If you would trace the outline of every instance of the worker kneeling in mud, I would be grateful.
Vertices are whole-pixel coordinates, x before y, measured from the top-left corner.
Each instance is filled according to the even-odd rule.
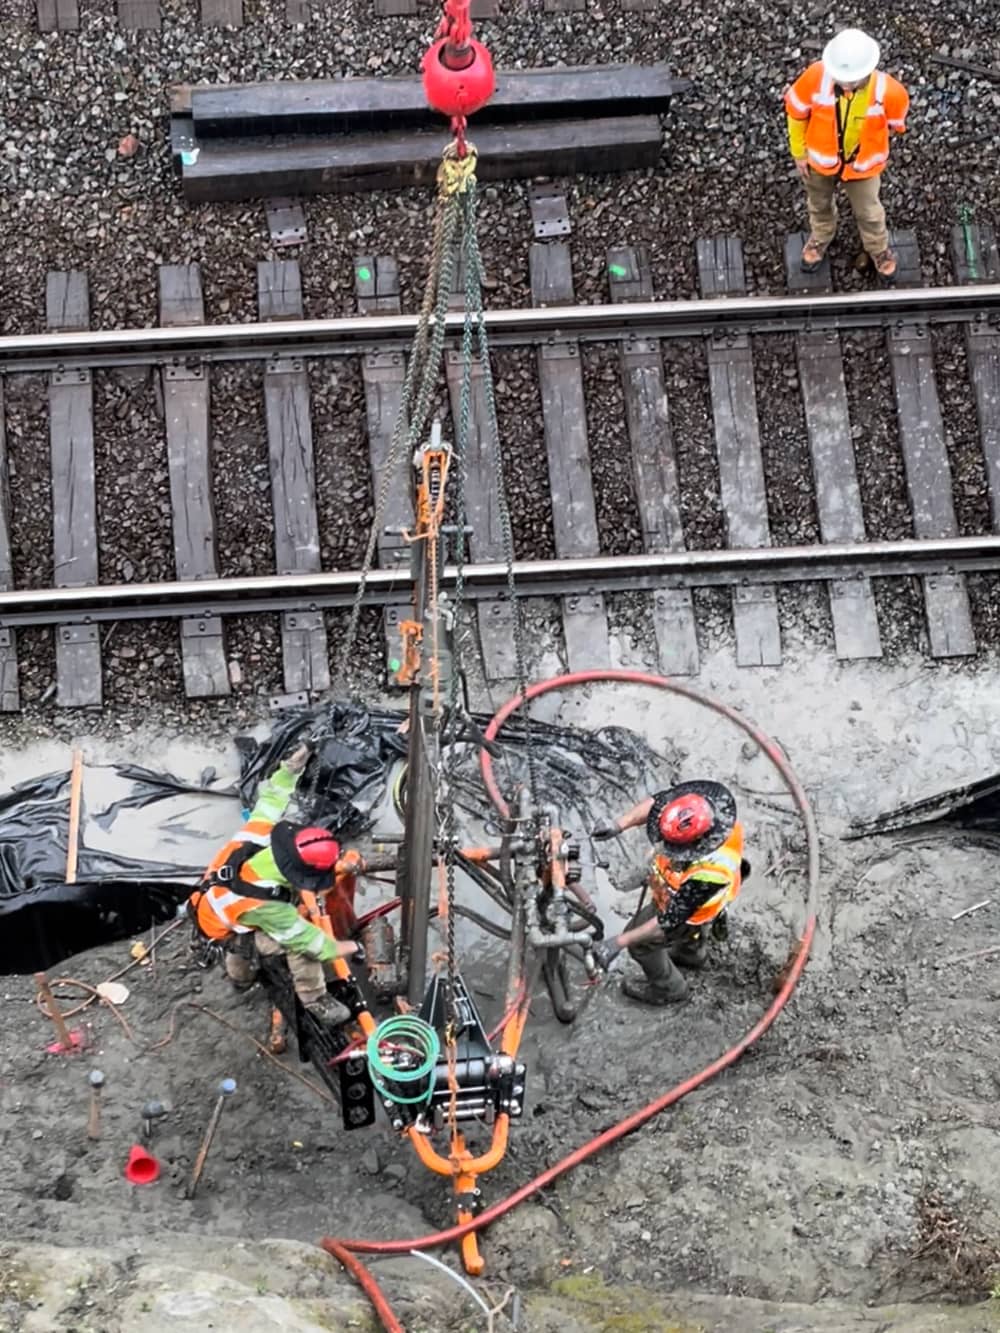
[[[593,830],[594,840],[611,839],[627,829],[644,824],[653,849],[647,885],[652,901],[638,911],[622,934],[599,943],[593,951],[596,964],[605,971],[622,950],[626,948],[645,973],[645,980],[624,980],[622,990],[629,997],[644,1004],[661,1005],[684,1001],[689,995],[688,983],[677,968],[702,969],[706,960],[710,934],[724,939],[727,932],[726,910],[751,868],[743,858],[743,828],[737,821],[735,799],[727,788],[713,781],[690,781],[648,797],[614,823]]]
[[[297,890],[319,891],[332,885],[341,848],[329,831],[282,820],[311,752],[303,743],[261,784],[253,811],[239,833],[211,860],[199,889],[188,899],[188,911],[203,938],[224,943],[226,974],[239,990],[252,986],[259,969],[257,955],[286,955],[295,989],[302,1004],[321,1024],[338,1025],[351,1017],[348,1009],[327,992],[324,965],[338,956],[364,961],[357,943],[336,941],[299,914],[293,898]]]

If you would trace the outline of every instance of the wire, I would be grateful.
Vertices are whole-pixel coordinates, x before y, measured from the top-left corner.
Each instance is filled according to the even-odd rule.
[[[129,1041],[136,1043],[136,1038],[130,1025],[115,1003],[101,994],[99,990],[89,983],[70,977],[61,977],[50,981],[50,987],[61,986],[74,986],[89,993],[89,1000],[68,1011],[61,1011],[61,1017],[64,1019],[81,1011],[96,1000],[100,1000],[110,1010],[121,1026]],[[46,1012],[42,1006],[42,996],[40,992],[35,995],[35,1003],[42,1013]]]
[[[463,1276],[432,1255],[426,1254],[419,1250],[411,1250],[409,1253],[411,1257],[427,1262],[445,1274],[464,1289],[476,1302],[488,1318],[491,1313],[491,1309],[479,1294]]]

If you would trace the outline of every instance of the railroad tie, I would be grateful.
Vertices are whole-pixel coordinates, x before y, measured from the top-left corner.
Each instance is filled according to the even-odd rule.
[[[96,586],[99,581],[95,479],[92,375],[90,369],[54,370],[49,377],[50,461],[52,484],[54,586],[58,587]],[[63,707],[100,707],[102,702],[102,673],[98,626],[86,623],[67,623],[56,627],[57,703]],[[46,291],[47,323],[50,330],[78,331],[89,327],[89,292],[86,272],[49,272]]]
[[[747,334],[715,335],[708,341],[707,358],[721,492],[729,547],[739,549],[771,546],[771,541],[750,342]],[[781,665],[782,656],[776,595],[773,585],[752,585],[732,587],[733,611],[737,661],[740,666]],[[746,294],[741,240],[737,236],[697,240],[697,258],[700,288],[703,298]]]
[[[798,332],[795,337],[797,360],[816,495],[821,537],[825,543],[855,543],[867,540],[850,423],[840,339],[835,329],[816,332]],[[827,582],[838,659],[879,658],[882,652],[875,601],[870,578],[847,577]],[[832,291],[828,256],[817,271],[809,273],[802,272],[800,258],[806,232],[789,234],[785,246],[786,283],[790,294],[827,293]]]
[[[965,343],[976,404],[981,443],[986,469],[993,532],[1000,532],[1000,337],[994,323],[969,321],[965,325]],[[964,284],[1000,283],[1000,263],[994,227],[970,224],[955,226],[952,236],[953,263],[958,282]]]
[[[619,343],[621,371],[635,487],[645,551],[656,552],[684,549],[677,464],[672,438],[661,348],[658,340],[637,339]],[[667,674],[685,675],[698,673],[699,655],[692,592],[677,581],[676,586],[666,585],[652,593],[652,621],[658,649],[660,669]],[[608,250],[607,263],[611,301],[615,303],[653,300],[653,285],[647,246],[623,246]]]
[[[893,326],[886,335],[895,391],[899,431],[915,536],[919,539],[947,538],[958,536],[950,469],[934,370],[933,351],[928,327],[914,321]],[[940,572],[922,579],[930,650],[933,657],[966,656],[976,652],[965,577]],[[898,255],[897,286],[921,286],[920,256],[914,231],[893,232],[892,244]]]
[[[212,491],[208,365],[193,358],[163,368],[162,387],[168,454],[173,539],[177,579],[217,578],[216,530]],[[180,625],[184,685],[188,697],[226,696],[231,691],[220,616],[212,615],[185,618]],[[159,270],[160,325],[172,328],[204,323],[204,311],[199,266],[195,264],[161,266]]]
[[[366,405],[369,456],[374,494],[379,494],[400,407],[406,371],[405,355],[399,351],[375,351],[362,355],[361,366]],[[381,527],[377,537],[377,561],[379,568],[409,570],[411,552],[402,532],[412,530],[414,521],[412,463],[405,450],[399,450]],[[359,315],[400,314],[401,308],[398,263],[392,256],[359,256],[354,267],[356,300]],[[412,603],[401,596],[400,600],[385,607],[383,616],[388,684],[396,683],[390,664],[399,657],[401,645],[399,625],[412,617]]]
[[[567,339],[540,344],[537,354],[556,550],[559,558],[589,557],[601,554],[587,436],[584,392],[578,340]],[[562,598],[562,617],[569,671],[609,666],[609,631],[603,594],[582,592]],[[533,242],[529,254],[532,303],[536,306],[572,305],[574,298],[570,249],[564,242]]]
[[[304,359],[295,355],[275,357],[265,363],[264,390],[275,542],[276,571],[279,575],[321,571],[309,378]],[[328,690],[330,683],[327,637],[322,611],[316,608],[282,613],[281,628],[284,687],[287,695],[307,695]],[[299,319],[304,316],[299,261],[258,262],[258,302],[261,321]]]
[[[466,481],[465,500],[466,520],[472,531],[467,540],[468,558],[475,563],[503,562],[505,558],[497,477],[494,463],[482,364],[474,354],[470,377],[470,405],[465,457]],[[483,667],[487,682],[511,681],[517,678],[515,608],[507,599],[478,599],[475,610],[478,623]],[[454,432],[457,440],[463,373],[463,359],[460,349],[448,349],[445,355],[445,365]],[[451,309],[465,310],[465,266],[460,257],[453,275],[453,292],[448,302]]]

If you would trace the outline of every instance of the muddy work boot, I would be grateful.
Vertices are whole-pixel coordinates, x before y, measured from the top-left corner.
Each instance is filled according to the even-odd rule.
[[[672,962],[678,966],[692,970],[700,970],[705,966],[708,952],[708,936],[706,930],[688,930],[679,938],[668,945],[669,954]]]
[[[351,1016],[350,1010],[327,992],[318,997],[303,1002],[305,1010],[320,1024],[327,1027],[337,1027],[348,1021]]]
[[[816,272],[821,266],[830,243],[818,241],[814,236],[810,235],[807,239],[803,247],[800,258],[800,267],[803,272],[808,273]]]
[[[895,253],[891,248],[887,248],[879,254],[872,256],[872,262],[879,279],[885,283],[894,283],[897,275],[897,258]]]
[[[685,1001],[689,995],[688,983],[675,966],[666,947],[661,946],[645,949],[640,946],[629,952],[645,973],[644,979],[626,979],[622,984],[622,992],[629,998],[646,1005],[662,1006]]]
[[[677,983],[666,989],[656,985],[644,978],[625,979],[621,987],[622,993],[628,998],[638,1003],[649,1006],[660,1007],[682,1003],[690,998],[690,988],[684,978],[678,975]]]

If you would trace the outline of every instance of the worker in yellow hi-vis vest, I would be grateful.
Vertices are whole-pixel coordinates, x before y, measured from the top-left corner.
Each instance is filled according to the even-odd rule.
[[[904,87],[890,75],[877,69],[881,52],[876,40],[855,28],[839,32],[825,47],[820,61],[812,63],[786,90],[784,97],[790,151],[806,189],[810,233],[802,250],[801,265],[805,272],[817,270],[836,232],[837,216],[835,197],[838,182],[842,182],[865,249],[882,280],[894,281],[898,260],[890,247],[884,209],[880,201],[880,180],[889,157],[890,136],[903,133],[910,100]]]
[[[341,856],[339,843],[327,829],[299,825],[282,819],[311,753],[308,745],[300,745],[261,786],[249,819],[231,841],[220,850],[207,867],[202,883],[188,901],[188,910],[205,939],[226,942],[225,970],[238,989],[252,984],[259,968],[255,957],[246,955],[242,947],[252,934],[258,955],[285,954],[299,1000],[321,1023],[335,1025],[350,1018],[349,1010],[328,993],[323,964],[339,956],[364,961],[359,945],[352,941],[338,942],[300,915],[294,902],[295,889],[319,890],[332,886]]]

